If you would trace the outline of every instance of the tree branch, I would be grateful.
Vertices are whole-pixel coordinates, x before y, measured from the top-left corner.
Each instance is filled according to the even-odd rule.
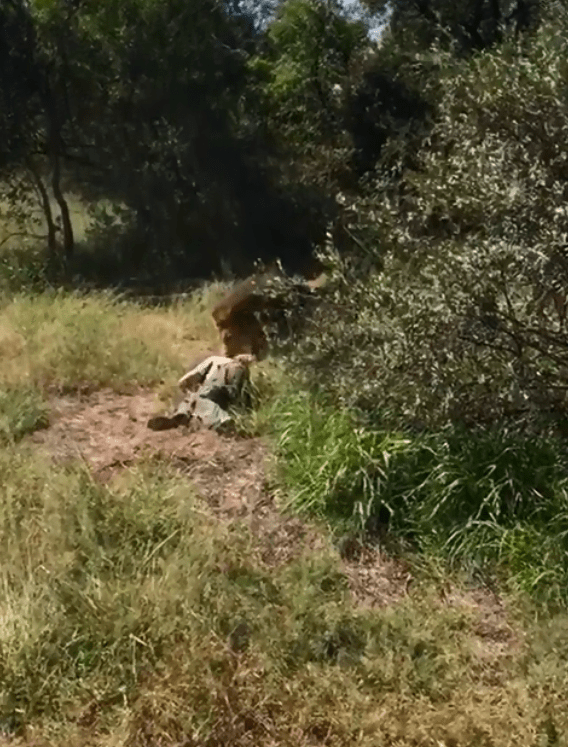
[[[43,235],[35,234],[28,232],[17,232],[6,235],[0,242],[0,248],[5,244],[11,239],[15,237],[27,237],[44,240],[48,238],[47,234]]]

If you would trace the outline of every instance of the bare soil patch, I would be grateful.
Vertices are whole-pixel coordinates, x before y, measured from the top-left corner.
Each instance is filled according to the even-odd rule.
[[[51,422],[48,428],[32,434],[28,439],[50,455],[58,464],[81,459],[87,464],[96,478],[105,482],[118,470],[134,465],[143,458],[162,457],[187,474],[198,491],[212,508],[232,516],[241,516],[251,510],[264,494],[263,464],[267,448],[260,438],[245,439],[221,435],[209,430],[193,431],[183,426],[165,431],[154,431],[147,427],[147,420],[162,407],[156,393],[140,390],[126,394],[118,394],[109,390],[102,390],[78,396],[66,395],[54,398],[51,403]]]
[[[110,390],[102,390],[93,393],[57,396],[51,402],[51,426],[28,436],[27,441],[35,444],[59,464],[81,459],[88,465],[96,479],[107,483],[119,470],[133,466],[141,459],[163,458],[189,478],[197,492],[214,512],[225,519],[246,519],[255,535],[262,538],[261,549],[263,560],[268,563],[285,562],[316,540],[317,533],[295,518],[283,516],[278,510],[265,478],[266,443],[260,438],[245,438],[219,434],[207,429],[194,431],[184,427],[163,431],[153,431],[147,427],[147,420],[160,409],[161,403],[154,392],[141,390],[126,394],[118,394]]]
[[[154,392],[140,391],[127,394],[117,394],[108,389],[92,393],[72,394],[53,397],[50,403],[50,428],[32,434],[29,440],[37,444],[59,464],[82,458],[97,476],[108,475],[113,468],[130,465],[137,459],[154,451],[165,450],[174,455],[178,449],[187,449],[187,437],[175,431],[164,433],[149,431],[146,426],[148,418],[158,410],[160,403]]]

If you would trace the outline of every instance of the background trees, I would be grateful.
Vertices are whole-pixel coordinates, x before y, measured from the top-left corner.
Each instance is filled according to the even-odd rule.
[[[95,272],[107,282],[145,274],[170,278],[231,270],[246,273],[256,259],[282,258],[289,269],[300,269],[314,248],[328,246],[337,272],[323,317],[302,349],[302,364],[314,377],[333,372],[332,390],[352,406],[403,422],[438,423],[456,419],[475,423],[561,411],[564,403],[565,342],[547,311],[563,311],[557,291],[565,282],[561,247],[567,235],[564,143],[567,124],[566,9],[563,3],[492,3],[399,2],[386,16],[380,45],[370,43],[367,23],[332,0],[283,0],[277,3],[159,0],[127,0],[120,4],[8,1],[2,5],[0,148],[4,209],[23,231],[45,232],[50,268],[65,265],[67,274]],[[66,198],[70,192],[81,197],[95,216],[88,235],[77,244]],[[42,225],[28,229],[32,204],[41,206]],[[385,4],[367,3],[372,12],[386,13]]]
[[[289,247],[299,237],[284,226],[293,226],[298,206],[283,193],[272,173],[257,107],[256,75],[249,69],[248,60],[257,43],[258,28],[239,3],[229,6],[210,0],[189,4],[172,0],[132,0],[114,8],[88,1],[75,6],[57,1],[30,4],[12,0],[3,12],[5,72],[2,82],[5,180],[24,179],[29,191],[7,194],[12,207],[29,199],[32,184],[45,192],[47,174],[63,227],[63,256],[68,266],[74,254],[73,234],[61,185],[63,173],[67,178],[67,185],[93,205],[102,198],[115,204],[114,215],[103,214],[92,241],[94,252],[104,252],[114,274],[120,265],[135,274],[144,266],[194,274],[220,269],[223,260],[242,268],[243,261],[273,253],[294,254]],[[42,200],[52,254],[57,251],[52,201]],[[112,242],[112,251],[102,249]]]

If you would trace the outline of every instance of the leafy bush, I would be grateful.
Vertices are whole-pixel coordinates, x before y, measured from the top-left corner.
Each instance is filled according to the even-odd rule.
[[[379,411],[382,424],[438,427],[447,423],[486,424],[513,422],[525,428],[567,431],[567,349],[562,328],[562,296],[568,284],[567,253],[561,248],[568,239],[566,133],[568,126],[568,66],[559,51],[568,22],[562,13],[553,25],[544,25],[528,44],[510,42],[459,63],[440,52],[443,95],[433,126],[412,167],[408,164],[398,183],[384,192],[381,171],[364,199],[354,199],[352,207],[370,221],[369,241],[357,251],[358,261],[338,260],[327,298],[297,356],[296,366],[306,372],[306,379],[333,391],[340,403],[364,411],[369,420]]]

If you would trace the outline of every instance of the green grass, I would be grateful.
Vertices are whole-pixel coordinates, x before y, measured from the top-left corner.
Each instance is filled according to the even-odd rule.
[[[0,389],[0,441],[4,442],[13,443],[19,440],[27,434],[45,427],[49,424],[49,408],[44,398],[37,389],[29,387],[13,387],[6,389]]]
[[[449,562],[476,571],[500,571],[512,585],[551,603],[565,603],[568,599],[568,475],[564,445],[551,439],[522,437],[497,431],[474,433],[452,430],[431,435],[412,436],[359,430],[350,415],[327,407],[305,393],[282,397],[274,406],[272,421],[280,463],[280,476],[288,495],[288,504],[295,510],[364,528],[388,521],[390,530],[409,541],[414,550],[446,558]]]
[[[83,468],[54,469],[31,452],[9,448],[0,453],[0,607],[1,611],[0,720],[5,730],[28,743],[57,745],[116,744],[338,745],[537,744],[552,730],[565,735],[568,724],[562,704],[568,682],[562,658],[568,655],[565,617],[552,618],[547,628],[527,629],[528,637],[519,656],[503,655],[479,634],[479,612],[466,604],[443,605],[434,590],[418,589],[412,597],[384,610],[359,609],[349,598],[347,579],[336,554],[329,548],[306,552],[297,560],[276,569],[264,566],[253,539],[244,527],[219,524],[204,512],[187,481],[156,462],[123,474],[109,487],[95,483]]]

